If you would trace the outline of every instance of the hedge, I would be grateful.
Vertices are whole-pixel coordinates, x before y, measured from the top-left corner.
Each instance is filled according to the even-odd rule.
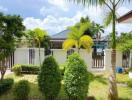
[[[38,74],[39,70],[40,70],[39,67],[40,66],[34,65],[30,65],[32,64],[27,65],[15,64],[17,65],[12,66],[14,67],[12,68],[15,74],[18,75],[21,73],[24,74],[22,73],[29,74]],[[19,65],[19,67],[17,66]]]
[[[4,94],[6,92],[10,89],[11,89],[13,84],[14,84],[14,80],[10,78],[6,79],[2,79],[4,80],[0,81],[0,95]]]

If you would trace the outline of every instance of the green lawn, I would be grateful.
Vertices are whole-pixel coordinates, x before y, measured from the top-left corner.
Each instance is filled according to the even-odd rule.
[[[94,73],[95,74],[94,79],[91,83],[90,83],[88,96],[93,96],[97,99],[95,100],[107,100],[108,86],[108,81],[107,77],[108,75],[104,73],[100,74]],[[131,81],[132,81],[132,80],[128,78],[128,74],[117,74],[117,82],[121,84],[118,84],[118,88],[119,96],[120,100],[132,100],[132,87],[124,85],[125,84],[126,84]],[[6,78],[9,77],[14,78],[15,82],[16,82],[22,79],[28,80],[30,83],[31,88],[30,97],[34,97],[35,98],[31,100],[35,100],[36,96],[38,99],[38,96],[40,100],[42,100],[42,94],[39,92],[37,84],[37,75],[28,75],[18,76],[20,77],[13,75],[15,74],[9,74],[11,75],[7,75]],[[3,94],[0,98],[0,100],[13,100],[12,91],[12,89],[4,95]],[[59,100],[67,100],[67,97],[65,91],[64,93],[63,85],[59,95]]]

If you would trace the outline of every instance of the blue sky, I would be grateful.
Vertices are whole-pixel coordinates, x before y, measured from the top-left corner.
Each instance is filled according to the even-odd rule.
[[[104,8],[103,10],[99,7],[89,7],[91,8],[84,7],[81,5],[77,5],[70,3],[64,1],[66,0],[0,0],[0,11],[5,13],[8,14],[15,14],[20,15],[24,18],[23,23],[26,27],[28,29],[33,29],[37,27],[39,27],[48,31],[50,35],[52,35],[63,30],[67,28],[67,26],[73,25],[77,22],[79,21],[80,17],[89,15],[90,19],[98,23],[103,24],[103,20],[102,20],[104,16]],[[120,16],[126,13],[131,10],[132,10],[132,4],[130,5],[126,4],[119,7],[118,12]],[[117,27],[117,31],[121,32],[126,31],[131,31],[132,29],[132,25],[128,24],[118,24]],[[104,30],[106,30],[105,33],[107,34],[111,31],[111,27],[109,27]]]

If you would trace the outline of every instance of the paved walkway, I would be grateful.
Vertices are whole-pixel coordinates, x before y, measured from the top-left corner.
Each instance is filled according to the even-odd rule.
[[[13,72],[10,71],[12,70],[6,70],[5,76],[6,75],[13,73]],[[1,78],[1,74],[0,72],[0,76]]]

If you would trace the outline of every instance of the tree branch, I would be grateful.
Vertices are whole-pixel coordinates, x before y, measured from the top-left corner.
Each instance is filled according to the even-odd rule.
[[[108,3],[104,0],[105,5],[112,11],[113,11],[113,10]]]
[[[115,3],[115,7],[118,5],[121,0],[118,0],[116,4]],[[125,0],[123,0],[123,1],[124,1]]]

